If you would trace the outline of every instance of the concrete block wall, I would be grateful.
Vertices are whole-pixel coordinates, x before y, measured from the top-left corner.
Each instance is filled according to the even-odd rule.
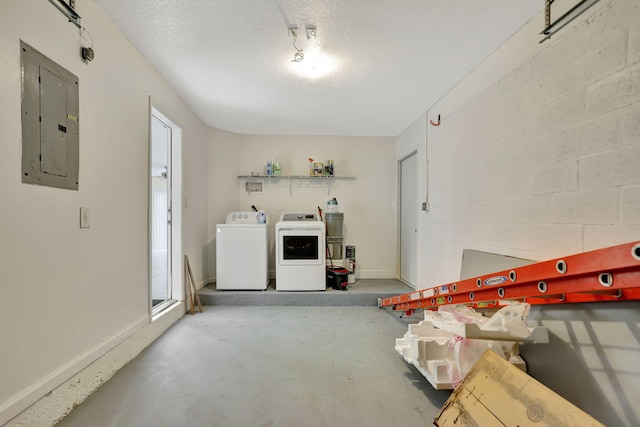
[[[441,115],[441,126],[427,126],[428,194],[431,210],[419,214],[419,289],[458,280],[463,249],[473,249],[539,261],[633,241],[640,241],[640,26],[640,3],[636,0],[602,0],[551,39],[539,45],[540,31],[544,25],[542,15],[529,23],[427,112],[429,119]],[[634,403],[640,398],[637,363],[640,352],[640,302],[566,306],[534,308],[530,316],[551,328],[551,345],[525,345],[522,351],[531,375],[607,425],[640,425],[640,411]],[[427,197],[426,184],[421,185],[421,195]]]
[[[638,2],[619,0],[603,0],[565,30],[539,46],[539,35],[533,40],[510,40],[531,51],[531,56],[505,74],[488,78],[478,71],[430,109],[430,115],[442,114],[442,126],[428,127],[429,191],[431,211],[421,217],[421,258],[435,258],[446,270],[421,269],[420,280],[422,287],[457,279],[462,249],[470,248],[537,260],[545,259],[640,239],[640,221],[637,213],[640,194],[640,37],[637,27],[640,13]],[[473,97],[465,98],[463,89],[474,85]],[[542,22],[535,21],[529,24],[541,28]]]

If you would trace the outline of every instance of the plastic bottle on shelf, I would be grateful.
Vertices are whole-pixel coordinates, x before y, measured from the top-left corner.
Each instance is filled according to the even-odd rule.
[[[281,163],[279,158],[276,158],[272,166],[273,170],[273,175],[277,175],[278,176],[282,175],[282,168]]]
[[[335,197],[327,201],[327,213],[334,213],[338,212],[338,203],[336,198]]]
[[[272,161],[270,160],[267,161],[266,170],[266,175],[270,175],[269,176],[273,174],[273,168]]]

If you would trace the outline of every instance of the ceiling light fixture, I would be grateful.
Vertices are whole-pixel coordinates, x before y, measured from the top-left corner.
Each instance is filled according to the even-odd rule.
[[[296,75],[312,80],[323,77],[334,72],[338,66],[338,62],[335,58],[324,53],[317,39],[317,29],[315,25],[306,25],[304,29],[307,40],[303,46],[298,47],[299,40],[298,35],[302,37],[301,30],[296,26],[292,26],[288,28],[288,33],[293,39],[293,45],[296,51],[293,58],[290,62],[290,70]]]
[[[339,64],[337,59],[323,52],[318,48],[315,47],[305,48],[305,60],[301,63],[290,63],[290,69],[292,73],[300,77],[311,80],[321,79],[337,70]]]
[[[288,29],[289,35],[293,36],[293,46],[296,50],[294,57],[291,62],[301,62],[304,58],[304,56],[303,49],[299,48],[296,45],[298,27],[291,27]]]
[[[307,40],[310,40],[316,38],[316,30],[317,30],[315,26],[308,26],[305,28],[306,32]]]
[[[296,43],[298,35],[298,26],[294,27],[289,27],[288,30],[289,35],[293,38],[293,46],[296,50],[294,57],[291,62],[300,62],[304,60],[304,49],[296,47]],[[316,38],[317,30],[316,26],[312,25],[305,26],[305,31],[307,40],[311,40]]]

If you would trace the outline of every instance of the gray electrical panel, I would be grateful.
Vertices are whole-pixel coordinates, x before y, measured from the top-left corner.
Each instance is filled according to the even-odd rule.
[[[21,40],[22,90],[22,182],[75,190],[78,190],[79,156],[79,86],[77,77]]]

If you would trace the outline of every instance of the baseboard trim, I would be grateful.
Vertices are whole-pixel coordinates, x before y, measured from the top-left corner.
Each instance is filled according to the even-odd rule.
[[[122,331],[58,368],[37,382],[0,405],[0,425],[10,422],[7,426],[14,425],[53,425],[67,414],[127,363],[134,358],[145,348],[184,315],[184,303],[176,303],[151,323],[148,315],[141,316]]]
[[[356,270],[356,279],[396,279],[396,270]]]

